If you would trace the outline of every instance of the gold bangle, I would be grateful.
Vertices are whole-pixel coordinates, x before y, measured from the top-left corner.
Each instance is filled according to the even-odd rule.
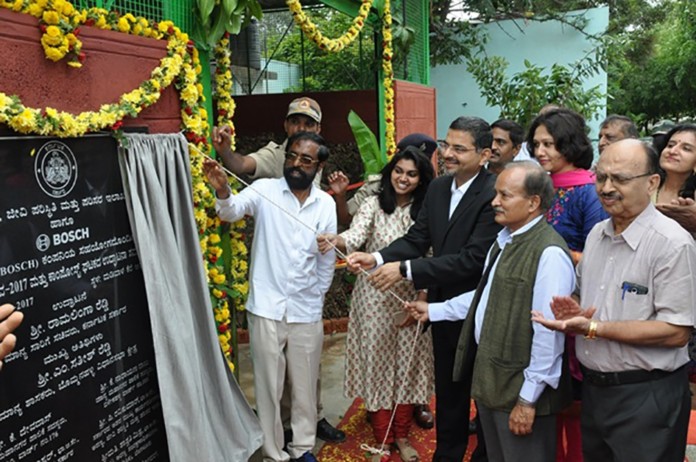
[[[591,320],[589,326],[587,333],[585,334],[584,338],[588,340],[592,340],[596,339],[597,330],[598,326],[598,322],[594,320]]]

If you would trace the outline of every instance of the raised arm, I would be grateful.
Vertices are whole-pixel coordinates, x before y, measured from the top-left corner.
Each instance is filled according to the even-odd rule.
[[[221,157],[226,168],[236,174],[253,174],[256,169],[256,161],[254,158],[240,154],[231,150],[231,128],[227,125],[220,127],[214,127],[212,132],[211,141],[214,148]]]

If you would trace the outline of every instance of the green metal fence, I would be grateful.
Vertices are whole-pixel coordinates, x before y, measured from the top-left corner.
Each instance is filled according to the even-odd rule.
[[[79,6],[83,9],[94,7],[103,8],[110,11],[118,11],[123,14],[128,13],[138,16],[144,17],[150,20],[159,21],[167,19],[172,21],[185,32],[190,32],[192,28],[194,0],[79,0],[74,6]]]
[[[410,47],[406,56],[395,63],[394,70],[395,77],[402,80],[429,85],[429,32],[428,3],[421,0],[393,0],[392,11],[392,16],[399,19],[401,24],[412,29],[415,33],[415,41]]]

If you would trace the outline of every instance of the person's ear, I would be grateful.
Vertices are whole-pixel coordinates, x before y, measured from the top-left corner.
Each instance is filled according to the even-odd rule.
[[[649,177],[649,182],[648,187],[649,195],[652,196],[659,187],[660,183],[660,175],[656,173]]]
[[[492,153],[492,149],[490,148],[485,148],[480,151],[479,156],[480,154],[479,166],[484,166],[488,161]]]

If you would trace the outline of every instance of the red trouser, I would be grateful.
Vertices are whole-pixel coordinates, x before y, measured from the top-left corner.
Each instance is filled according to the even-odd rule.
[[[392,425],[388,436],[387,431],[391,417],[392,410],[385,409],[381,409],[375,412],[371,412],[371,423],[377,444],[381,444],[384,440],[386,445],[394,442],[395,438],[407,438],[413,418],[414,404],[401,404],[396,406],[396,411]],[[385,442],[385,434],[387,437]]]

